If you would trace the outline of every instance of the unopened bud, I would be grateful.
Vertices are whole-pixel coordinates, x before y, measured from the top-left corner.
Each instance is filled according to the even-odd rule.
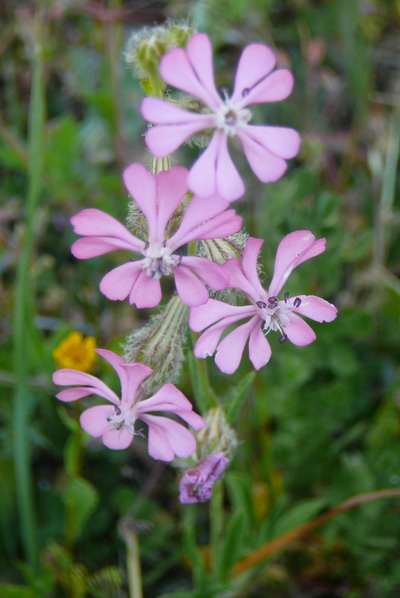
[[[152,316],[147,324],[140,329],[134,331],[127,337],[124,352],[124,359],[128,362],[139,362],[144,363],[153,369],[153,374],[142,384],[146,392],[154,391],[167,382],[174,383],[178,381],[181,372],[184,359],[184,348],[188,326],[188,307],[182,303],[179,297],[174,295],[158,314]]]
[[[171,21],[163,26],[151,28],[145,28],[131,36],[127,43],[124,54],[126,63],[132,67],[135,75],[139,78],[146,95],[151,95],[162,96],[165,89],[165,82],[160,78],[158,69],[161,57],[170,49],[176,47],[185,47],[189,39],[195,31],[186,23],[175,23]]]
[[[182,504],[190,504],[200,502],[206,502],[211,498],[214,485],[221,477],[230,460],[224,456],[224,452],[216,454],[210,454],[190,469],[185,472],[179,482],[180,494],[179,499]]]
[[[229,426],[222,408],[216,407],[208,411],[204,418],[206,423],[203,429],[198,432],[196,436],[197,442],[197,449],[200,459],[204,459],[206,456],[223,452],[226,457],[230,459],[233,455],[236,449],[238,442],[234,429]]]
[[[210,260],[218,264],[222,264],[232,258],[238,258],[240,259],[247,241],[248,235],[242,231],[221,239],[211,239],[197,242],[197,254]]]

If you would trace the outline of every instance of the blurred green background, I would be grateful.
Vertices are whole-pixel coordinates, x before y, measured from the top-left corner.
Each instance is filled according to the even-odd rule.
[[[400,595],[400,507],[397,499],[375,501],[339,516],[248,573],[246,579],[232,578],[232,566],[240,557],[352,495],[400,486],[399,274],[400,270],[398,180],[397,166],[400,136],[400,2],[396,0],[173,0],[167,1],[1,0],[0,154],[1,192],[0,227],[0,394],[1,441],[0,448],[0,598],[127,597],[126,566],[132,556],[132,539],[140,538],[144,596],[318,598],[391,598]],[[74,329],[95,337],[98,346],[118,350],[126,335],[146,321],[150,311],[137,311],[126,303],[110,302],[97,290],[100,277],[121,259],[117,254],[77,263],[68,250],[74,238],[68,219],[83,207],[98,207],[123,220],[127,213],[127,198],[119,173],[131,160],[150,164],[142,136],[146,129],[138,110],[142,91],[121,56],[128,37],[143,27],[162,23],[168,18],[183,20],[212,37],[219,85],[230,84],[242,47],[253,40],[271,45],[277,50],[279,66],[289,66],[296,79],[295,91],[287,101],[257,108],[258,122],[292,126],[302,133],[302,151],[281,181],[264,186],[255,179],[239,153],[234,155],[248,186],[245,198],[236,204],[250,235],[264,238],[263,261],[266,278],[270,278],[276,246],[284,235],[299,228],[327,238],[327,252],[296,270],[287,286],[289,291],[319,295],[335,303],[341,311],[335,323],[315,326],[317,341],[304,349],[272,339],[274,357],[249,385],[247,357],[234,377],[226,377],[208,359],[213,385],[227,405],[233,388],[243,384],[247,398],[235,423],[240,443],[211,518],[209,534],[209,505],[179,506],[176,469],[150,460],[143,443],[121,453],[109,452],[83,435],[78,426],[79,405],[68,408],[56,402],[50,376],[56,367],[51,351]],[[196,395],[186,367],[178,385],[191,398]],[[190,165],[197,151],[186,147],[176,155],[176,162]],[[98,363],[95,373],[108,380],[111,373]]]

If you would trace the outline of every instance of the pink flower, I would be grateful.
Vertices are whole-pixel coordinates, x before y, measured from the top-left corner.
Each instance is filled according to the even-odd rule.
[[[178,229],[168,239],[166,232],[168,222],[188,192],[187,179],[188,172],[185,168],[177,166],[156,175],[150,174],[142,164],[132,164],[122,173],[127,188],[147,220],[148,228],[148,238],[146,242],[132,235],[128,229],[106,213],[96,209],[85,209],[71,219],[75,232],[83,236],[72,245],[71,251],[76,258],[85,259],[97,256],[119,249],[123,249],[142,255],[143,259],[134,259],[110,271],[100,282],[100,291],[111,300],[123,300],[129,297],[129,302],[140,308],[157,306],[161,299],[160,279],[162,275],[173,274],[177,291],[183,303],[192,306],[205,303],[209,296],[205,283],[217,291],[227,287],[228,279],[222,267],[203,257],[181,255],[176,252],[179,248],[193,241],[221,238],[239,231],[243,219],[232,210],[226,210],[228,203],[216,196],[205,206],[204,201],[194,195],[186,208]]]
[[[251,168],[258,178],[265,183],[278,180],[286,170],[286,160],[295,156],[299,150],[300,136],[293,129],[282,127],[249,125],[252,115],[248,105],[280,101],[288,97],[293,88],[293,77],[287,69],[280,69],[272,72],[276,62],[275,55],[269,47],[261,44],[251,44],[243,50],[236,74],[232,96],[221,97],[216,88],[214,80],[211,43],[207,35],[200,33],[191,37],[186,48],[173,48],[164,55],[160,63],[160,74],[167,83],[201,100],[208,109],[200,113],[184,110],[166,101],[156,98],[145,98],[142,103],[142,116],[158,126],[150,128],[146,135],[146,142],[149,149],[157,158],[170,154],[195,133],[207,129],[216,129],[211,142],[192,167],[188,178],[190,189],[200,197],[208,197],[216,193],[228,201],[236,200],[244,194],[244,185],[229,155],[227,142],[230,137],[238,137]]]
[[[286,292],[282,301],[277,296],[294,268],[303,262],[320,254],[325,250],[326,239],[316,240],[310,231],[296,231],[286,236],[280,243],[276,256],[273,276],[268,292],[262,287],[257,272],[257,259],[263,241],[259,239],[249,238],[243,254],[241,267],[236,257],[223,264],[230,277],[230,286],[241,290],[248,298],[250,305],[234,306],[211,299],[203,306],[191,308],[189,324],[192,329],[198,332],[208,328],[198,339],[194,352],[196,357],[203,358],[210,356],[217,350],[215,361],[220,370],[228,374],[233,373],[239,366],[245,345],[249,340],[249,358],[257,371],[269,361],[271,354],[271,348],[266,336],[271,330],[280,332],[280,343],[285,342],[288,338],[294,345],[303,346],[312,343],[316,338],[314,331],[297,313],[319,322],[330,322],[336,318],[337,312],[335,306],[316,296],[301,295],[290,297]],[[244,319],[248,320],[237,327],[220,340],[224,331],[233,324]]]
[[[150,398],[143,400],[143,392],[140,388],[141,383],[152,373],[152,369],[140,363],[127,363],[112,351],[97,349],[97,353],[107,360],[116,371],[121,382],[121,399],[109,387],[96,377],[73,369],[60,369],[53,374],[53,382],[57,385],[68,386],[73,384],[73,388],[63,390],[56,395],[59,400],[69,402],[94,394],[107,400],[112,405],[100,405],[88,408],[80,415],[80,422],[83,429],[94,438],[102,437],[103,444],[110,449],[125,449],[130,445],[135,434],[136,419],[140,419],[148,425],[149,456],[162,461],[172,461],[175,456],[186,458],[192,455],[196,448],[196,442],[190,431],[182,425],[171,419],[161,416],[151,415],[155,410],[176,414],[196,430],[201,429],[205,424],[204,420],[192,410],[192,405],[184,395],[172,384],[164,384],[157,393]]]
[[[201,461],[193,468],[186,471],[179,482],[180,494],[179,499],[181,503],[188,504],[207,501],[211,498],[214,485],[221,477],[230,460],[224,456],[224,452],[216,454],[211,454]]]

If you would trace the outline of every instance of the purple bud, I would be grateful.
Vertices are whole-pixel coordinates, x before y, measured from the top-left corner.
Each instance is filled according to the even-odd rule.
[[[208,501],[211,497],[214,484],[219,480],[230,460],[224,456],[224,452],[215,454],[211,454],[198,463],[195,467],[186,471],[183,475],[179,483],[180,493],[179,499],[182,504],[188,504]]]

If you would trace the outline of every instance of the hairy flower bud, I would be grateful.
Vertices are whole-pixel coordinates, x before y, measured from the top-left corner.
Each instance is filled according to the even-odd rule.
[[[209,410],[205,417],[206,424],[202,430],[196,435],[197,441],[197,452],[201,460],[209,455],[223,452],[228,459],[232,458],[238,443],[237,437],[235,431],[229,425],[222,409],[218,407]]]
[[[151,316],[149,322],[139,329],[134,331],[127,337],[124,349],[124,359],[128,362],[140,362],[144,363],[153,369],[153,375],[142,384],[147,392],[152,391],[166,382],[175,383],[180,375],[184,358],[184,348],[188,324],[188,307],[182,303],[179,297],[175,295],[169,301],[156,315]]]
[[[132,67],[135,75],[139,78],[146,95],[151,95],[162,96],[166,86],[165,82],[160,77],[158,71],[159,62],[162,56],[170,49],[176,47],[185,47],[189,39],[195,31],[186,23],[178,23],[171,21],[162,26],[150,28],[145,28],[137,33],[134,33],[129,39],[126,46],[124,54],[126,63]]]
[[[202,256],[218,264],[222,264],[232,258],[241,258],[245,246],[248,238],[248,235],[242,231],[221,239],[214,239],[199,241],[197,244],[197,254]]]

